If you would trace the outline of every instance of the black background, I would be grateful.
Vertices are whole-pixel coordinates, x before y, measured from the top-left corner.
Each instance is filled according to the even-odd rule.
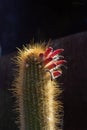
[[[65,2],[64,0],[58,1],[36,0],[38,1],[32,0],[18,0],[20,1],[14,0],[1,0],[0,3],[0,43],[2,47],[2,55],[10,53],[16,50],[16,47],[21,47],[23,43],[24,44],[27,43],[34,38],[36,40],[34,41],[45,40],[54,39],[79,32],[87,30],[87,8],[87,4],[86,0],[73,0],[68,2],[67,0]]]

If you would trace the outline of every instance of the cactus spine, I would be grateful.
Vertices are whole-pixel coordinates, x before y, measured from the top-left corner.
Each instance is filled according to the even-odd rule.
[[[45,53],[46,50],[48,46],[46,46],[43,44],[33,44],[35,45],[30,45],[21,50],[18,51],[18,55],[16,58],[16,64],[18,65],[17,74],[15,75],[15,79],[13,85],[14,87],[13,92],[17,100],[16,101],[16,111],[20,112],[19,113],[18,121],[20,130],[56,130],[60,130],[60,128],[58,129],[57,124],[61,123],[60,122],[60,116],[58,113],[61,109],[61,102],[56,99],[59,95],[61,91],[59,87],[57,82],[55,80],[51,80],[51,77],[49,73],[45,71],[46,69],[46,68],[42,61],[40,60],[42,60],[39,56],[40,54]]]

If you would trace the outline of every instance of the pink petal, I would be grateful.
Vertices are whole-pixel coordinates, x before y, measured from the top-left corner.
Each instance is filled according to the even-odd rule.
[[[56,67],[56,64],[52,63],[53,64],[48,65],[46,68],[50,70],[51,70]]]
[[[48,58],[43,61],[44,65],[46,65],[53,60],[52,59],[51,57],[49,58]]]
[[[59,54],[65,50],[63,49],[59,49],[55,50],[51,55],[48,55],[53,58],[55,56]]]
[[[59,77],[62,73],[61,71],[53,71],[52,74],[52,78],[54,79]]]
[[[46,49],[48,50],[45,51],[44,57],[47,58],[49,54],[51,54],[53,50],[53,49],[54,48],[50,47]]]
[[[65,63],[66,63],[66,60],[58,60],[60,61],[56,61],[55,64],[58,65]]]

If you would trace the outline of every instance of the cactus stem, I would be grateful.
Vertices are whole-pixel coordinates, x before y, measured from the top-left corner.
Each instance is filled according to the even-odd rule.
[[[15,61],[18,67],[17,69],[17,73],[15,75],[15,79],[13,83],[13,92],[16,98],[16,109],[19,113],[19,118],[16,120],[19,120],[19,125],[20,130],[57,130],[61,129],[57,127],[57,123],[58,125],[60,122],[60,117],[59,113],[62,109],[62,107],[61,102],[57,100],[58,97],[62,91],[61,91],[59,86],[56,80],[51,80],[51,76],[49,72],[46,71],[46,67],[43,62],[43,57],[48,45],[46,46],[42,43],[43,44],[38,44],[30,45],[26,47],[23,48],[23,50],[18,49],[18,56],[16,57],[16,61]],[[48,50],[47,53],[44,55],[48,55]],[[50,47],[49,51],[52,50]]]

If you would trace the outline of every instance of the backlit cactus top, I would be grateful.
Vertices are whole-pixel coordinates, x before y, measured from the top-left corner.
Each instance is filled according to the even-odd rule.
[[[62,73],[61,69],[60,69],[62,64],[66,62],[65,60],[61,60],[62,55],[61,57],[60,53],[64,51],[64,49],[58,49],[53,51],[53,48],[51,47],[46,46],[42,44],[33,44],[35,45],[30,45],[26,47],[25,46],[23,50],[20,50],[19,48],[18,55],[16,58],[16,63],[18,67],[17,72],[17,74],[15,74],[15,78],[13,84],[14,88],[13,89],[14,94],[16,98],[16,111],[18,111],[19,115],[17,119],[18,123],[19,121],[19,126],[20,130],[61,130],[59,129],[61,128],[56,125],[60,125],[60,119],[61,115],[59,114],[62,109],[62,107],[61,102],[57,99],[61,92],[61,90],[55,78],[59,77]]]

